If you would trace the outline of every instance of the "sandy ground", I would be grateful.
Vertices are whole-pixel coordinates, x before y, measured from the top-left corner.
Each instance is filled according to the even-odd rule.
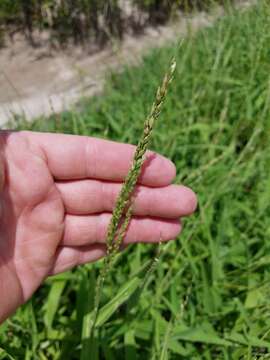
[[[152,48],[161,46],[169,41],[178,39],[185,36],[188,31],[195,31],[204,26],[211,26],[213,22],[224,14],[223,8],[219,7],[208,13],[201,12],[190,16],[181,15],[177,21],[154,29],[149,27],[140,37],[127,36],[121,44],[116,44],[93,55],[88,54],[80,48],[76,48],[63,52],[57,52],[51,53],[48,49],[40,48],[32,49],[19,34],[14,42],[5,48],[0,50],[0,126],[2,126],[17,115],[22,115],[29,120],[42,115],[48,116],[54,112],[59,112],[69,108],[82,96],[90,96],[102,91],[107,70],[121,70],[123,64],[138,63],[143,55]],[[251,1],[239,1],[238,7],[246,7],[254,4],[256,0]]]

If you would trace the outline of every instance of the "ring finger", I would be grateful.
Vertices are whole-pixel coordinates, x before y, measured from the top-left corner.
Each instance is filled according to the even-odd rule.
[[[107,213],[97,215],[81,216],[67,215],[65,221],[65,230],[61,245],[64,246],[82,246],[96,244],[105,244],[106,240],[107,229],[112,215]],[[151,242],[168,241],[176,238],[181,230],[181,224],[179,220],[175,220],[146,217],[143,218],[139,217],[134,217],[131,221],[124,240],[124,244],[140,242]]]

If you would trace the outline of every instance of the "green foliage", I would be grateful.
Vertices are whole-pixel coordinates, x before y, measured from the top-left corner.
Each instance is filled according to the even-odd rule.
[[[161,119],[157,124],[153,138],[153,149],[171,158],[176,164],[178,172],[177,182],[191,186],[199,196],[199,208],[196,215],[184,222],[183,234],[175,241],[165,245],[155,271],[150,273],[139,301],[136,275],[142,282],[145,262],[153,257],[153,246],[138,244],[130,247],[116,259],[117,263],[109,273],[101,301],[103,311],[101,321],[102,325],[95,334],[90,352],[85,326],[93,308],[93,290],[95,286],[95,270],[102,268],[100,263],[81,267],[76,270],[48,280],[29,304],[18,310],[17,314],[0,328],[0,348],[15,359],[81,359],[91,358],[104,359],[160,359],[211,359],[268,359],[270,350],[270,314],[269,310],[270,276],[270,176],[270,76],[270,6],[262,1],[259,5],[243,12],[233,12],[213,26],[187,38],[177,54],[177,69],[174,83],[168,95]],[[80,105],[80,110],[64,113],[44,122],[44,118],[32,124],[22,124],[21,127],[30,129],[92,135],[136,144],[141,132],[141,127],[161,76],[175,50],[174,45],[154,51],[145,58],[140,67],[125,69],[121,75],[112,74],[108,80],[104,95],[84,100]],[[121,302],[122,292],[126,285],[128,292]]]

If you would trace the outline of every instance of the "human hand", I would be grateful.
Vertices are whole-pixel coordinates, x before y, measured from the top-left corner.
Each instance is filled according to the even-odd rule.
[[[0,294],[0,322],[7,318],[19,306],[28,300],[44,280],[50,275],[66,271],[77,265],[97,260],[106,254],[106,230],[122,183],[131,164],[135,146],[128,145],[87,137],[29,132],[2,132],[0,134]],[[191,190],[183,186],[171,185],[175,175],[175,167],[170,161],[159,155],[149,153],[136,192],[134,206],[134,215],[123,243],[168,241],[175,238],[181,230],[179,218],[190,214],[196,209],[196,197]]]

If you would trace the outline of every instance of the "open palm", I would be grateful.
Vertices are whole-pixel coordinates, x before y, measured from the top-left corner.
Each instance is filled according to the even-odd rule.
[[[96,260],[105,255],[106,231],[117,196],[131,163],[134,150],[133,146],[86,137],[28,132],[0,132],[1,175],[0,186],[0,289],[2,295],[0,302],[0,322],[4,319],[29,298],[47,276],[67,270],[77,265]],[[149,153],[147,158],[136,194],[134,209],[135,216],[130,224],[124,243],[139,242],[156,242],[161,238],[165,241],[175,238],[182,229],[178,218],[192,213],[196,206],[196,198],[192,191],[182,186],[170,185],[175,175],[175,167],[170,161],[159,155]]]

